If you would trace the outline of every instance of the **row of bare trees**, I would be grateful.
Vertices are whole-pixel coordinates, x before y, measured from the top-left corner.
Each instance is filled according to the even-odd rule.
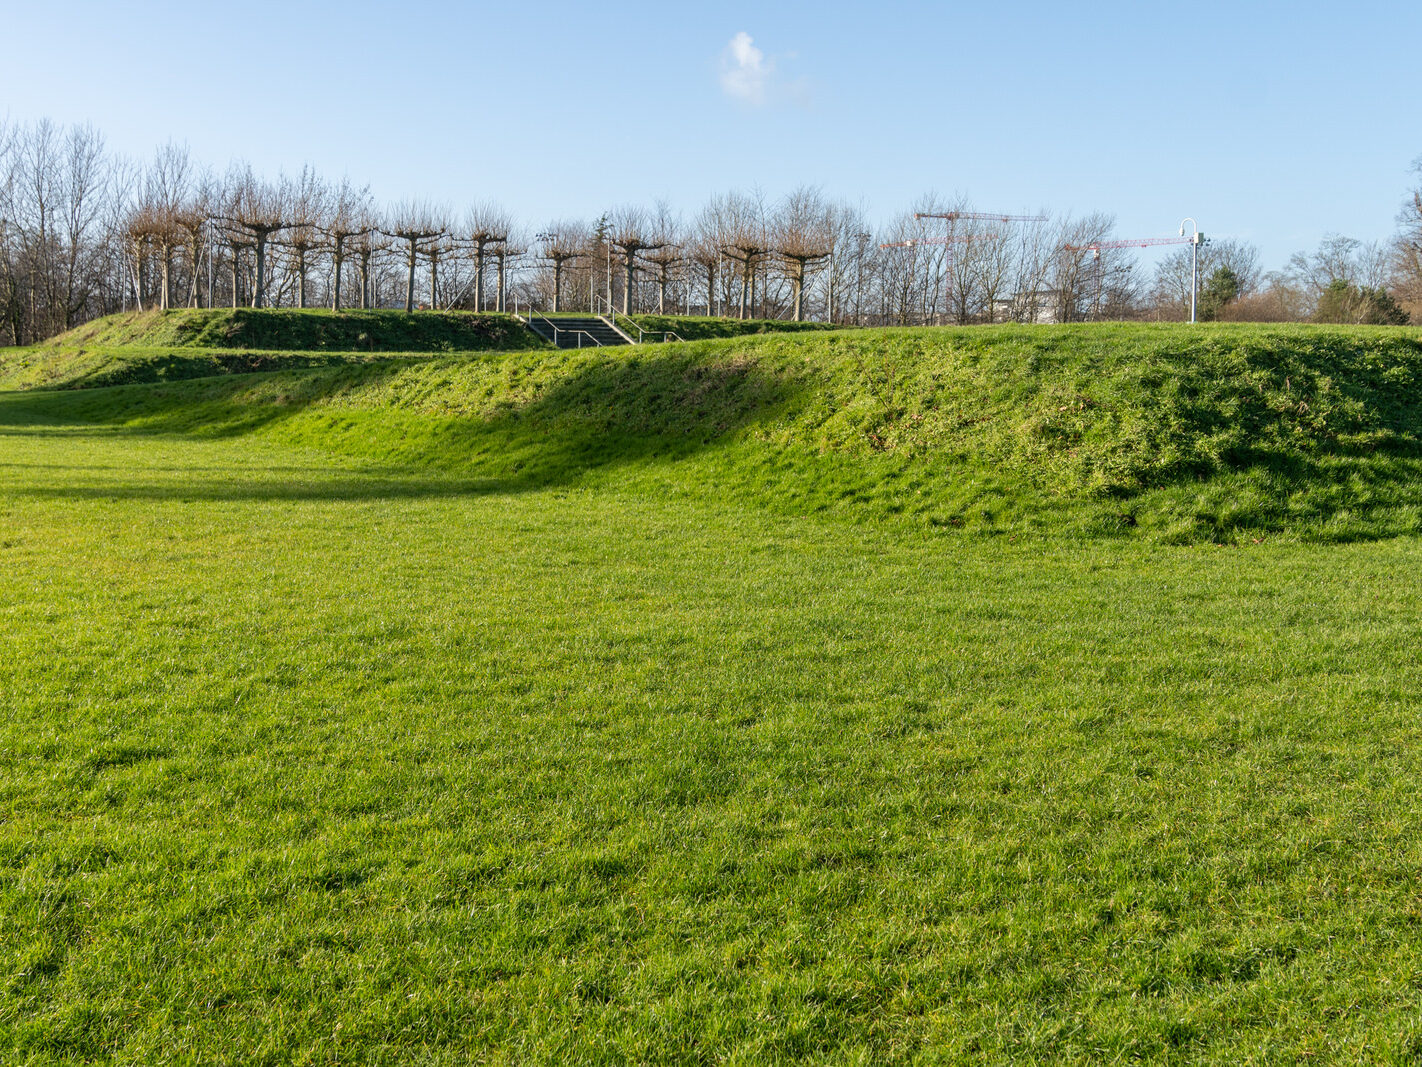
[[[1129,250],[1089,247],[1112,237],[1113,219],[1102,214],[1018,220],[976,217],[972,203],[928,197],[877,227],[859,206],[829,200],[811,186],[773,200],[755,190],[714,196],[689,218],[665,203],[612,208],[594,220],[564,219],[530,230],[494,203],[479,203],[460,213],[422,200],[379,206],[365,187],[326,180],[309,168],[271,181],[239,163],[218,176],[170,143],[142,166],[113,156],[91,127],[61,128],[44,121],[26,126],[0,125],[0,343],[29,343],[115,310],[214,306],[369,307],[576,310],[724,315],[894,325],[1183,317],[1189,307],[1189,248],[1180,249],[1147,274]],[[1404,208],[1398,240],[1388,246],[1368,246],[1336,236],[1275,274],[1262,273],[1257,248],[1238,241],[1216,241],[1200,249],[1201,278],[1218,284],[1220,318],[1302,318],[1316,315],[1340,285],[1422,306],[1422,189],[1421,185]]]

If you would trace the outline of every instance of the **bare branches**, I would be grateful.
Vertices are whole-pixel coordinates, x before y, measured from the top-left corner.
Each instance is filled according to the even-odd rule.
[[[380,229],[388,236],[406,242],[407,280],[405,302],[405,311],[414,311],[414,290],[417,259],[420,254],[428,254],[438,240],[449,232],[448,210],[425,201],[406,201],[397,205]]]

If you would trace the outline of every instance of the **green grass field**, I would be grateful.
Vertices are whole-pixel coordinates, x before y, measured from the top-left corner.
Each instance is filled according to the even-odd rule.
[[[469,355],[105,389],[0,394],[0,1059],[9,1062],[457,1063],[462,1062],[1416,1062],[1422,1055],[1421,584],[1412,379],[1418,331],[1098,330],[899,331],[718,341],[629,353]],[[1217,502],[1253,486],[1237,525],[1220,524]],[[1025,430],[1056,414],[1067,444]],[[1170,459],[1138,463],[1131,433]]]

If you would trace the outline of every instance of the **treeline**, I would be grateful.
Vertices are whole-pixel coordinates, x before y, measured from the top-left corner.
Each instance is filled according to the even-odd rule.
[[[878,227],[859,206],[831,201],[809,186],[777,199],[738,191],[715,197],[689,216],[664,203],[613,208],[595,219],[561,219],[534,228],[487,202],[458,213],[426,201],[379,205],[364,187],[326,180],[309,169],[270,180],[239,164],[219,176],[170,143],[142,164],[112,154],[97,130],[41,123],[0,126],[0,344],[29,344],[103,314],[129,309],[236,306],[460,308],[473,310],[604,311],[725,315],[893,325],[1185,318],[1191,302],[1191,248],[1183,246],[1147,271],[1131,247],[1112,247],[1112,216],[1001,216],[977,211],[968,201],[927,198]],[[1420,187],[1404,207],[1397,239],[1385,247],[1333,236],[1271,275],[1261,271],[1258,250],[1245,242],[1217,239],[1198,247],[1200,317],[1260,321],[1402,322],[1422,308],[1422,191]]]

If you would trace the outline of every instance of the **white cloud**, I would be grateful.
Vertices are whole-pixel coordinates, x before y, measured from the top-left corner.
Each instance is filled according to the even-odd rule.
[[[753,38],[742,30],[733,36],[722,55],[722,71],[720,80],[723,91],[728,95],[749,104],[759,106],[765,103],[768,89],[775,70],[774,59],[767,59],[762,51],[754,45]]]

